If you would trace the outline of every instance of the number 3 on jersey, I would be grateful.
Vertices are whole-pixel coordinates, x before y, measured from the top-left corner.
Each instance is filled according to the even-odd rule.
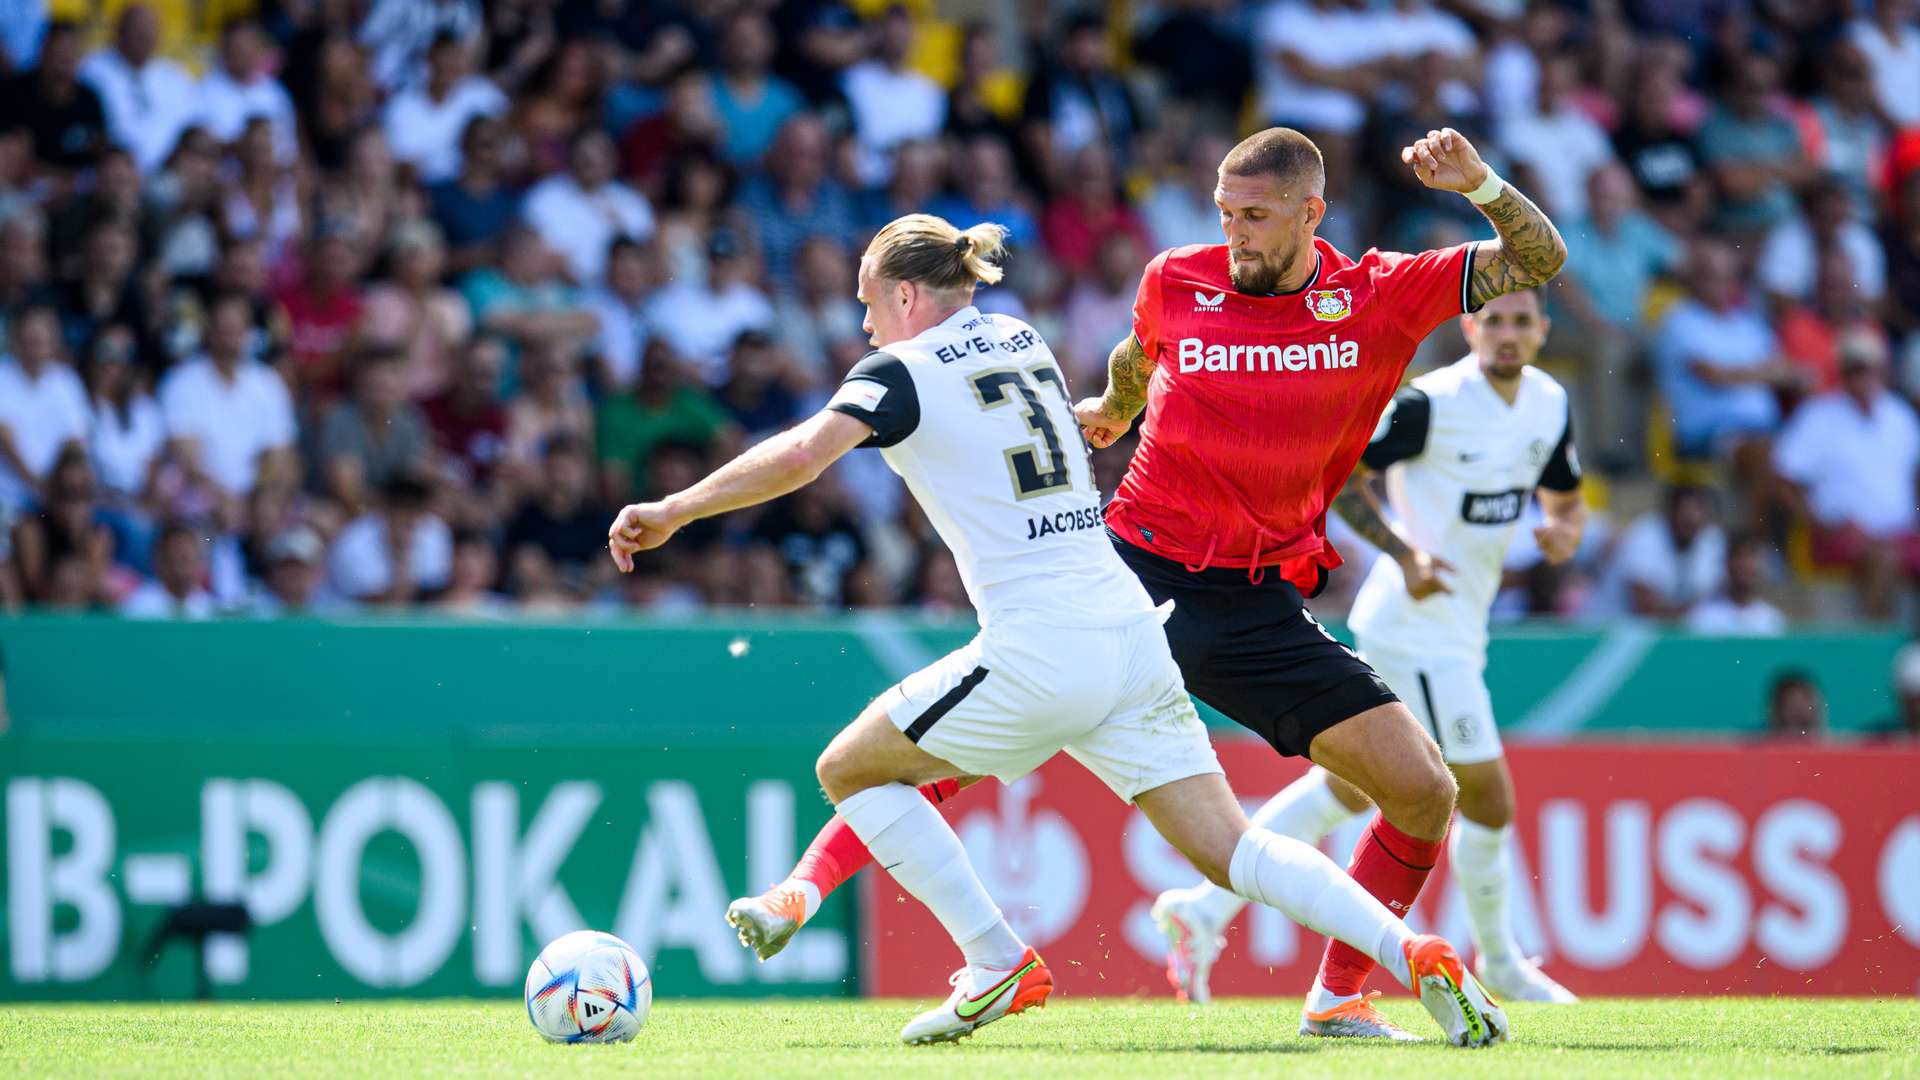
[[[1051,382],[1064,401],[1069,401],[1064,381],[1057,368],[1050,364],[1039,364],[1025,372],[1009,368],[980,372],[970,380],[983,410],[991,411],[1010,402],[1009,387],[1025,402],[1024,418],[1029,428],[1042,440],[1047,459],[1046,468],[1041,468],[1038,448],[1028,444],[1010,448],[1004,452],[1017,499],[1023,500],[1071,488],[1071,476],[1062,443],[1053,420],[1048,415],[1032,380]]]

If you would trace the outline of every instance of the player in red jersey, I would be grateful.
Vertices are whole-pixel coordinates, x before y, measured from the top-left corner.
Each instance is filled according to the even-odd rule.
[[[1113,444],[1142,412],[1139,445],[1106,515],[1115,544],[1157,602],[1177,601],[1165,631],[1192,694],[1263,737],[1283,755],[1307,757],[1365,792],[1381,811],[1354,853],[1349,873],[1389,907],[1404,916],[1438,857],[1453,810],[1455,785],[1432,739],[1377,674],[1321,627],[1304,605],[1342,560],[1325,538],[1325,515],[1353,470],[1419,343],[1435,327],[1498,296],[1550,280],[1565,260],[1565,246],[1546,215],[1486,166],[1468,140],[1451,129],[1432,131],[1401,154],[1424,185],[1468,196],[1492,222],[1497,238],[1413,255],[1370,250],[1355,261],[1314,235],[1326,211],[1324,170],[1317,146],[1295,130],[1274,127],[1242,141],[1221,163],[1215,195],[1227,244],[1172,248],[1149,262],[1136,297],[1133,334],[1112,352],[1107,392],[1075,407],[1085,433],[1096,448]],[[1303,1014],[1302,1034],[1408,1038],[1360,995],[1372,962],[1331,942]],[[1433,573],[1431,565],[1409,568],[1409,579]]]
[[[1401,155],[1425,185],[1465,194],[1493,221],[1497,239],[1413,255],[1370,251],[1356,263],[1313,235],[1325,212],[1324,168],[1310,139],[1277,127],[1245,139],[1222,162],[1215,194],[1228,244],[1172,249],[1149,262],[1136,300],[1134,333],[1112,352],[1107,393],[1075,407],[1088,439],[1097,447],[1110,446],[1145,408],[1140,445],[1106,517],[1116,546],[1157,602],[1177,601],[1166,630],[1190,693],[1264,737],[1283,754],[1307,756],[1365,792],[1382,811],[1359,845],[1349,870],[1374,895],[1404,916],[1437,856],[1453,811],[1455,784],[1431,738],[1372,670],[1324,631],[1304,605],[1341,560],[1325,540],[1325,515],[1360,457],[1420,340],[1437,325],[1502,294],[1543,283],[1564,263],[1565,245],[1542,211],[1492,173],[1466,139],[1450,129],[1432,132]],[[832,890],[872,859],[864,845],[835,818],[822,829],[788,879],[762,895],[734,901],[727,918],[762,958],[776,954]],[[1329,948],[1301,1025],[1305,1034],[1413,1039],[1379,1014],[1359,992],[1372,963],[1337,943]],[[1410,587],[1433,578],[1432,564],[1419,552],[1406,570]],[[950,781],[921,788],[927,799],[941,803],[958,787]]]

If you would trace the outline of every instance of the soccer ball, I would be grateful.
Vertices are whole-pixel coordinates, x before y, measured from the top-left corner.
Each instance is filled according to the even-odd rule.
[[[570,1043],[631,1042],[648,1017],[652,996],[649,972],[639,955],[620,938],[602,932],[583,930],[564,935],[546,946],[531,965],[525,986],[525,1002],[532,1025],[548,1041]]]

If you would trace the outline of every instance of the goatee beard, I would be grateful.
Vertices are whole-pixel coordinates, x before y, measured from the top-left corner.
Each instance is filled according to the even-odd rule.
[[[1279,283],[1285,275],[1286,267],[1275,268],[1272,262],[1262,257],[1257,263],[1235,259],[1230,261],[1230,280],[1236,290],[1244,294],[1269,295],[1278,291]]]

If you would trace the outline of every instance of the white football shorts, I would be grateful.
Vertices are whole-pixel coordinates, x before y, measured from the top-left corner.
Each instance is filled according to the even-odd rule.
[[[1223,771],[1168,648],[1162,626],[1169,608],[1127,623],[1096,628],[1061,628],[1024,623],[992,625],[963,647],[900,682],[878,700],[894,724],[923,749],[971,775],[991,776],[1010,784],[1064,749],[1128,803],[1141,793],[1186,777]]]
[[[1361,641],[1360,655],[1402,700],[1436,741],[1447,763],[1461,765],[1493,761],[1504,754],[1481,667],[1462,660],[1414,657],[1370,647]]]

